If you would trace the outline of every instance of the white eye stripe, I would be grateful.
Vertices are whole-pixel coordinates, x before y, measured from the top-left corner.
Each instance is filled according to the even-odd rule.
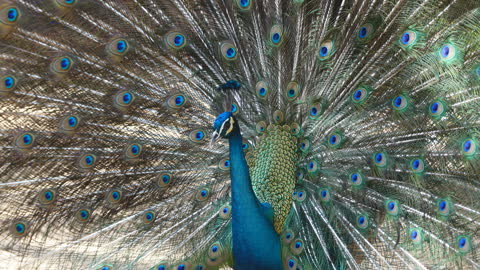
[[[221,126],[218,132],[219,135],[222,134],[222,130],[224,129],[225,123],[228,121],[224,121]]]
[[[226,132],[225,135],[229,134],[233,129],[233,125],[235,121],[233,121],[235,120],[231,117],[230,116],[228,120],[223,122],[219,130],[218,134],[222,134],[223,129],[224,131],[225,125],[228,122],[230,122],[230,126]]]
[[[235,122],[233,118],[231,117],[229,118],[230,126],[228,130],[227,129],[226,135],[230,133],[233,129],[234,123]]]

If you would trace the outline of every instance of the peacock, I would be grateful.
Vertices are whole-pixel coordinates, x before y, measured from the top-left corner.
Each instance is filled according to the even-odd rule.
[[[206,270],[211,269],[260,270],[372,269],[480,269],[480,2],[476,0],[39,0],[0,0],[0,262],[0,269],[94,269]]]

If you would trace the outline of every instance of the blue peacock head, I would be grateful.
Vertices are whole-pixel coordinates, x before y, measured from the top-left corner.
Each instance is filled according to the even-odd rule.
[[[221,138],[227,138],[238,128],[238,124],[236,124],[236,120],[232,112],[223,112],[216,118],[213,125],[214,131],[212,137],[212,143],[220,139]]]

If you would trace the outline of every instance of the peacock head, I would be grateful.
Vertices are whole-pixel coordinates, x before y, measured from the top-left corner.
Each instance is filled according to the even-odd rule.
[[[232,134],[233,134],[236,129],[238,129],[238,125],[236,120],[232,112],[225,112],[221,114],[215,119],[213,126],[214,130],[212,137],[212,143],[220,139],[221,138],[227,138]]]

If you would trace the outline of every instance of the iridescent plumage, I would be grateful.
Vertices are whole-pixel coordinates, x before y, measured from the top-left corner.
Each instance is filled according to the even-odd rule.
[[[0,260],[15,269],[154,269],[159,270],[252,269],[480,269],[479,235],[480,227],[480,112],[480,2],[468,0],[198,0],[0,0],[0,226]]]

